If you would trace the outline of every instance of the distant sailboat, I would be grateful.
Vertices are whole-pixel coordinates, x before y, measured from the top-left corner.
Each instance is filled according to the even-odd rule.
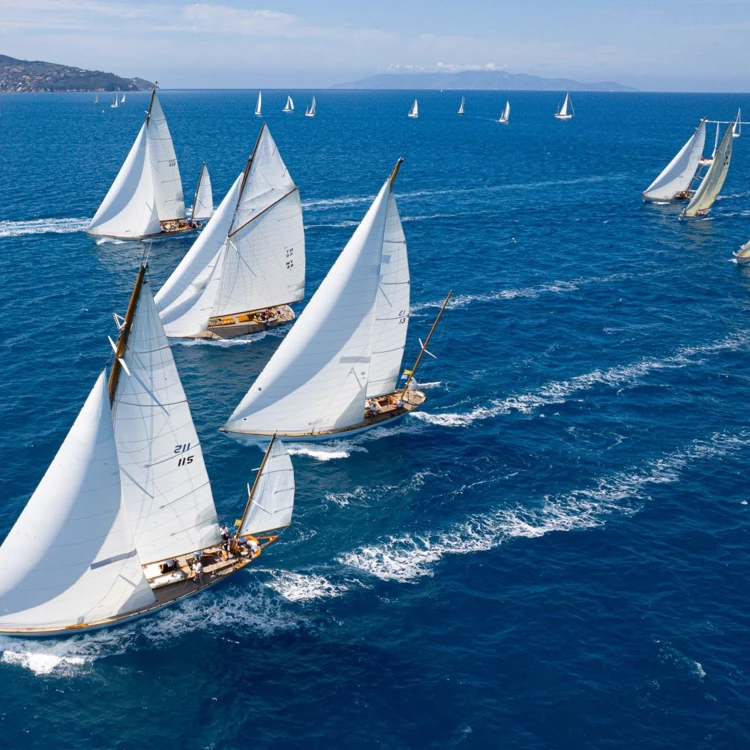
[[[703,118],[693,134],[664,169],[642,194],[644,201],[670,201],[685,200],[691,197],[690,189],[700,164],[706,137],[706,119]]]
[[[286,113],[290,113],[294,111],[294,104],[292,99],[291,96],[287,96],[287,100],[285,105],[282,111]]]
[[[123,104],[126,102],[126,96],[124,93],[121,98],[120,103]]]
[[[99,100],[98,93],[95,97],[95,102],[94,100],[95,105],[97,105],[99,104]]]
[[[418,102],[417,99],[415,99],[411,108],[408,114],[408,117],[413,118],[418,118],[419,114]]]
[[[19,636],[73,635],[123,623],[153,612],[210,587],[249,564],[279,537],[277,532],[291,523],[294,501],[294,471],[289,457],[280,440],[271,439],[234,536],[226,546],[222,543],[215,506],[199,440],[169,344],[160,323],[142,265],[124,318],[118,318],[120,331],[110,375],[102,371],[57,454],[0,549],[0,634]],[[200,577],[190,566],[202,562]],[[241,545],[248,536],[252,551]]]
[[[191,222],[196,223],[200,226],[200,222],[207,220],[213,215],[213,200],[211,179],[205,163],[203,163],[197,185],[190,217]]]
[[[498,121],[499,123],[504,124],[508,124],[509,122],[510,109],[511,109],[509,101],[506,101],[505,107]]]
[[[741,135],[741,124],[742,126],[741,117],[741,109],[738,109],[737,116],[733,128],[733,137],[738,139]]]
[[[262,116],[262,92],[260,92],[259,91],[256,105],[254,115],[260,117]]]
[[[310,106],[306,109],[305,116],[308,117],[315,117],[316,113],[316,103],[315,96],[313,96],[311,102]]]
[[[263,124],[257,142],[244,171],[237,178],[205,229],[156,295],[156,304],[168,335],[177,338],[228,338],[260,331],[294,320],[294,313],[289,305],[303,299],[305,280],[305,244],[302,212],[299,192],[278,152],[267,126]]]
[[[742,245],[739,251],[735,252],[735,257],[738,264],[742,265],[746,265],[750,264],[750,240]]]
[[[153,90],[145,120],[131,149],[111,187],[88,227],[87,233],[102,236],[135,239],[191,231],[192,228],[186,220],[182,183],[172,139],[156,91]]]
[[[680,218],[693,218],[705,216],[710,210],[720,192],[726,178],[731,158],[733,125],[729,125],[725,134],[713,158],[712,163],[694,194],[690,202],[680,214]]]
[[[462,96],[459,109],[458,110],[457,114],[460,115],[464,115],[465,113],[464,109],[465,107],[465,97]]]
[[[117,95],[115,95],[114,98],[113,103],[109,106],[112,108],[117,108],[120,106],[119,103]]]
[[[400,159],[357,229],[300,316],[221,430],[241,442],[254,443],[273,434],[298,441],[324,440],[348,436],[397,420],[425,403],[426,394],[412,387],[414,373],[450,296],[444,304],[403,387],[397,387],[408,330],[410,282],[406,243],[392,188],[400,163]]]
[[[570,96],[567,92],[563,105],[555,115],[555,118],[563,120],[567,120],[572,119],[575,114]]]

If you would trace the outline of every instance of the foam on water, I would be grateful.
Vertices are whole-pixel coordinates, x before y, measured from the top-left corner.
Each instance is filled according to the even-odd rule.
[[[350,441],[344,439],[342,440],[335,440],[324,443],[315,442],[307,443],[303,442],[293,443],[285,443],[287,450],[290,455],[294,455],[305,456],[322,462],[340,459],[348,458],[352,452],[367,452],[365,447],[357,445]]]
[[[265,585],[275,591],[285,599],[291,602],[305,602],[318,599],[333,598],[343,596],[348,590],[348,586],[340,583],[336,584],[321,575],[278,570],[268,572],[273,579]]]
[[[384,484],[360,485],[349,491],[337,492],[330,492],[325,494],[325,501],[333,503],[342,507],[352,504],[363,506],[369,506],[371,500],[380,501],[384,496],[393,495],[401,495],[421,489],[425,484],[428,478],[436,476],[432,471],[425,469],[414,473],[411,477],[395,484]]]
[[[44,219],[21,221],[0,221],[0,237],[15,237],[27,235],[35,235],[53,233],[72,233],[84,231],[90,223],[90,219],[80,218],[64,218],[60,219]]]
[[[645,467],[626,470],[599,479],[594,485],[559,496],[545,496],[539,507],[505,506],[468,518],[463,522],[441,530],[392,536],[378,543],[365,546],[336,558],[341,564],[358,569],[381,580],[413,583],[423,576],[432,576],[435,564],[448,555],[488,551],[511,539],[540,537],[551,532],[580,530],[602,526],[612,514],[627,515],[635,513],[649,497],[648,490],[650,486],[677,482],[681,472],[693,462],[724,456],[750,444],[750,431],[737,434],[714,433],[707,439],[698,439],[686,447],[649,462]]]
[[[256,343],[268,337],[282,337],[288,331],[282,327],[279,327],[268,330],[266,330],[253,334],[225,339],[195,338],[169,338],[170,344],[179,344],[183,346],[201,346],[228,347],[246,345]]]

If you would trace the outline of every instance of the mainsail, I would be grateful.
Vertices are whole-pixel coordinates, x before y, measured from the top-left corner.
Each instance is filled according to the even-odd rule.
[[[509,101],[506,101],[506,104],[502,114],[499,120],[500,123],[507,124],[509,121],[510,109],[511,109]]]
[[[0,628],[57,628],[88,624],[145,607],[156,600],[143,574],[121,500],[120,482],[111,411],[103,372],[99,377],[55,458],[0,549],[0,564],[4,573],[0,579]]]
[[[642,194],[644,199],[655,201],[671,201],[682,194],[686,194],[694,179],[704,149],[706,134],[706,121],[704,117],[700,122],[694,133],[660,174]]]
[[[192,221],[209,219],[213,214],[213,199],[211,179],[205,163],[203,163],[199,177],[191,212],[191,219]]]
[[[161,222],[185,220],[185,210],[181,178],[171,137],[159,100],[154,89],[145,121],[121,169],[88,227],[87,232],[96,235],[130,238],[140,238],[161,233]]]
[[[316,113],[316,103],[315,96],[313,96],[311,102],[311,103],[305,113],[305,116],[310,117],[315,117]]]
[[[245,171],[234,184],[205,230],[156,296],[157,306],[169,336],[191,336],[206,331],[210,317],[241,313],[296,302],[304,298],[305,266],[304,230],[299,192],[282,159],[268,129],[264,124]]]
[[[256,106],[254,114],[259,117],[262,116],[262,92],[259,92],[258,95]]]
[[[712,162],[701,183],[696,190],[690,202],[680,215],[685,218],[691,218],[704,215],[709,211],[719,194],[726,178],[731,158],[733,135],[733,126],[730,124],[713,158]]]
[[[231,433],[303,435],[350,426],[362,421],[367,396],[373,355],[383,357],[383,373],[388,372],[388,351],[375,343],[376,321],[382,324],[385,333],[383,341],[391,337],[395,348],[399,347],[400,338],[393,331],[393,318],[387,318],[385,305],[379,308],[377,303],[381,280],[384,238],[387,230],[392,179],[389,177],[353,235],[299,318],[222,429]],[[392,213],[388,236],[397,255],[401,249],[400,221]],[[394,296],[388,302],[403,298],[402,271],[395,273]]]
[[[287,100],[284,108],[283,111],[288,113],[294,111],[294,104],[292,99],[291,96],[287,96]]]
[[[741,109],[738,109],[737,117],[733,125],[733,137],[737,138],[741,136],[741,129],[742,125],[741,116]]]
[[[462,96],[459,109],[458,110],[457,115],[462,115],[466,112],[464,111],[465,105],[465,97]]]
[[[139,557],[144,564],[173,557],[209,546],[219,540],[217,517],[200,444],[167,338],[158,315],[148,283],[144,283],[139,295],[123,358],[125,365],[119,373],[113,403],[114,430],[119,458],[122,494]]]
[[[415,99],[411,109],[408,114],[409,117],[413,118],[417,118],[419,112],[418,107],[418,103],[417,99]]]

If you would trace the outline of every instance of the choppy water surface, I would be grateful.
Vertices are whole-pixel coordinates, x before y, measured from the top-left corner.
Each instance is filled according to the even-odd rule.
[[[455,115],[460,93],[420,93],[420,119],[405,118],[413,93],[321,92],[316,119],[280,113],[287,92],[266,93],[267,122],[302,193],[308,246],[308,298],[346,241],[400,154],[406,157],[396,189],[410,250],[413,285],[410,361],[449,286],[457,290],[421,377],[430,394],[425,409],[393,427],[329,445],[292,445],[299,495],[294,524],[252,570],[201,596],[134,625],[61,641],[0,640],[0,735],[4,747],[478,747],[741,747],[750,742],[747,632],[750,507],[745,468],[750,452],[748,273],[731,262],[731,252],[750,237],[750,135],[738,138],[724,193],[708,220],[681,224],[677,207],[644,205],[638,195],[687,139],[701,116],[726,119],[750,105],[742,96],[577,94],[573,122],[555,121],[555,93],[513,93],[512,125],[497,125],[505,94],[470,93],[464,118]],[[135,136],[148,101],[142,93],[117,110],[94,108],[92,95],[4,96],[0,128],[0,260],[2,279],[0,536],[9,529],[52,458],[110,351],[111,312],[123,313],[141,250],[137,244],[94,240],[82,234]],[[278,332],[220,344],[176,343],[174,349],[204,446],[220,514],[231,523],[261,454],[222,437],[217,430],[281,340]],[[210,166],[217,202],[244,164],[261,124],[252,114],[256,92],[162,92],[189,198],[203,160]],[[151,281],[157,288],[189,247],[189,238],[155,241],[151,253]]]

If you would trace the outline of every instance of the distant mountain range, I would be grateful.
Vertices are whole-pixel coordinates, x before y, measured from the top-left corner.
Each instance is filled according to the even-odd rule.
[[[462,90],[531,90],[554,91],[636,91],[636,89],[608,81],[592,83],[585,83],[563,78],[550,79],[526,74],[483,70],[485,71],[473,71],[426,73],[394,73],[374,75],[357,81],[335,85],[331,88],[347,89],[433,90],[437,89]]]
[[[112,73],[100,71],[92,71],[48,62],[19,60],[5,55],[0,55],[0,93],[21,92],[125,91],[138,91],[154,88],[154,83],[138,78],[125,79]]]

